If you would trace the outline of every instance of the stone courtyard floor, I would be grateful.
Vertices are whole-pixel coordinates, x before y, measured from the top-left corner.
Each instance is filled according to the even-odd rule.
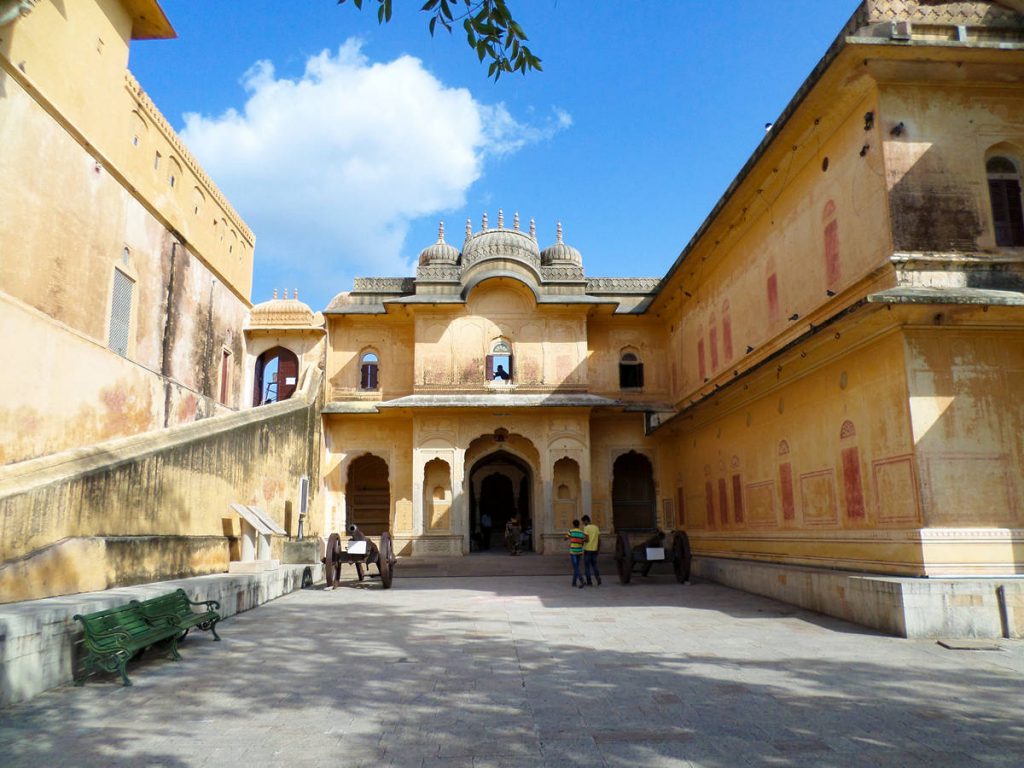
[[[122,688],[112,676],[92,677],[83,688],[64,687],[0,712],[0,766],[56,766],[453,766],[699,766],[711,768],[742,766],[1024,766],[1024,642],[994,641],[995,650],[949,650],[931,641],[905,641],[706,582],[680,586],[665,574],[624,586],[608,576],[600,588],[571,589],[568,575],[438,578],[402,577],[400,570],[390,592],[375,582],[297,592],[222,622],[220,644],[203,633],[182,643],[183,662],[170,662],[153,651],[128,667],[135,687]]]

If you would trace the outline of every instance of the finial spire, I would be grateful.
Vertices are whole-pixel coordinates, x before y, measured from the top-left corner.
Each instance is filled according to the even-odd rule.
[[[471,219],[467,217],[466,224],[465,233],[467,241],[472,235],[472,230]]]
[[[293,292],[293,299],[297,301],[298,299],[298,290],[296,287]]]
[[[504,222],[503,209],[499,208],[498,215],[498,229],[501,230],[504,228]]]
[[[487,231],[488,227],[488,217],[486,212],[484,212],[482,218],[482,231]]]
[[[530,230],[529,228],[530,237],[536,240],[536,226],[535,219],[531,217],[530,222]]]
[[[563,236],[562,223],[559,221],[557,224],[557,231],[556,240],[560,245],[563,241]]]
[[[439,223],[438,238],[438,243],[444,243],[445,241],[444,237],[445,235],[444,221],[440,219]]]
[[[273,300],[277,300],[278,298],[278,290],[276,287],[273,291]]]
[[[517,210],[514,214],[514,229],[517,233],[520,227],[519,214]]]

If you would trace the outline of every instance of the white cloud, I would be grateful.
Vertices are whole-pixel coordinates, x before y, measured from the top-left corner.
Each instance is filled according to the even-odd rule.
[[[310,279],[329,280],[353,274],[408,274],[400,255],[409,220],[463,206],[467,190],[481,175],[487,157],[512,153],[531,143],[545,140],[572,124],[571,116],[559,109],[539,124],[520,124],[502,104],[486,105],[476,101],[467,89],[447,87],[424,68],[421,61],[407,55],[387,63],[371,63],[361,51],[359,41],[349,40],[333,55],[327,50],[308,60],[303,75],[296,79],[277,78],[272,62],[258,61],[242,79],[249,96],[241,112],[231,109],[217,117],[187,113],[182,137],[257,234],[257,262],[299,265]]]

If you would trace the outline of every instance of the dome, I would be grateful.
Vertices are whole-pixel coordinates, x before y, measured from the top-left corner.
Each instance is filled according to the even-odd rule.
[[[444,237],[444,224],[442,220],[439,224],[438,241],[422,250],[419,256],[419,265],[424,266],[432,264],[448,264],[453,265],[457,264],[460,255],[458,250],[453,246],[445,242]]]
[[[556,264],[571,264],[577,266],[582,267],[582,257],[579,251],[573,247],[563,242],[562,227],[560,221],[557,226],[557,238],[556,243],[544,249],[541,255],[541,263],[545,266]]]
[[[293,298],[288,298],[288,290],[284,291],[285,299],[279,299],[275,288],[273,299],[253,306],[250,315],[249,328],[308,328],[316,326],[314,313],[308,305],[298,300],[298,293],[296,289]]]
[[[467,266],[477,261],[508,258],[526,262],[536,267],[540,262],[540,255],[535,236],[520,231],[518,227],[518,214],[516,214],[514,229],[504,229],[503,214],[499,210],[499,225],[497,229],[488,229],[486,214],[484,218],[482,231],[474,234],[471,230],[471,224],[467,220],[466,240],[463,247],[463,263]]]

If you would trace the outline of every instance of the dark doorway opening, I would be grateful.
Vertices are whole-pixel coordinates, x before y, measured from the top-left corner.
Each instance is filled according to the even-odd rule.
[[[369,454],[357,458],[351,463],[348,470],[346,489],[346,520],[349,525],[354,524],[366,535],[377,536],[389,529],[390,517],[390,494],[388,465],[382,458]]]
[[[481,459],[475,463],[469,474],[470,506],[470,531],[477,550],[503,549],[505,528],[508,521],[514,516],[518,518],[521,530],[527,534],[524,543],[527,548],[532,548],[532,471],[526,462],[505,451],[497,451]],[[490,527],[485,525],[485,515],[490,518]]]
[[[648,458],[641,454],[632,451],[619,457],[614,463],[613,476],[613,523],[616,531],[646,531],[656,529],[656,512],[655,489],[652,466]]]
[[[286,400],[293,395],[298,383],[298,358],[294,353],[283,347],[277,346],[261,354],[256,360],[255,369],[253,406]]]

